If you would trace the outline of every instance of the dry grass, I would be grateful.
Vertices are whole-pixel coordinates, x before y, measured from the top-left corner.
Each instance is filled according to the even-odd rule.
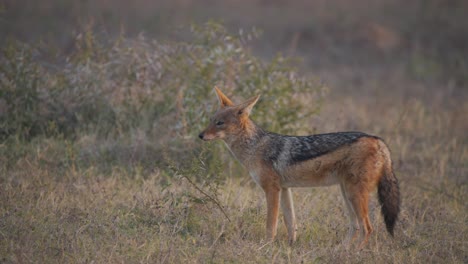
[[[341,243],[347,229],[347,216],[337,187],[294,190],[294,195],[299,225],[298,242],[290,248],[287,244],[285,227],[281,224],[277,242],[264,245],[265,204],[261,189],[253,185],[248,176],[229,178],[215,191],[211,191],[206,184],[199,183],[201,188],[210,193],[214,192],[231,220],[226,219],[219,208],[183,178],[170,175],[159,169],[143,175],[137,168],[130,172],[116,166],[107,174],[92,166],[80,168],[69,158],[66,166],[56,166],[62,151],[59,140],[39,140],[32,143],[27,151],[10,166],[2,164],[0,202],[0,253],[3,262],[80,263],[84,262],[113,263],[123,262],[164,263],[246,262],[255,263],[285,262],[394,263],[465,263],[468,257],[467,201],[468,197],[467,173],[468,155],[466,130],[468,105],[464,104],[448,109],[414,100],[383,110],[370,111],[367,106],[354,97],[345,97],[328,103],[322,115],[314,121],[316,126],[332,123],[338,128],[349,127],[348,120],[355,120],[355,126],[367,131],[378,131],[390,144],[402,191],[402,211],[394,240],[386,233],[375,198],[371,204],[371,216],[376,231],[367,247],[359,252],[343,250]],[[339,118],[333,113],[346,110]]]

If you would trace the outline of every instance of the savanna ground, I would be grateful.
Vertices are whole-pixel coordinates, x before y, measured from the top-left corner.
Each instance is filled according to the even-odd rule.
[[[352,5],[345,1],[228,1],[221,3],[182,1],[111,1],[78,2],[77,1],[6,1],[1,3],[0,112],[0,263],[272,263],[468,263],[468,22],[465,18],[468,8],[464,1],[353,1]],[[371,201],[370,210],[375,231],[367,247],[360,251],[346,251],[341,244],[346,235],[348,220],[338,187],[293,190],[298,222],[298,241],[292,246],[288,246],[285,225],[280,221],[278,238],[273,244],[265,243],[265,203],[263,194],[220,142],[201,143],[196,136],[206,124],[217,103],[211,86],[219,84],[227,94],[239,100],[261,93],[262,97],[252,118],[272,131],[299,134],[358,130],[381,136],[390,146],[402,196],[402,209],[393,240],[386,232],[376,197]],[[203,24],[207,18],[223,19],[228,29],[216,23]],[[279,56],[277,52],[302,58],[302,63]],[[265,32],[257,39],[250,26],[257,26]],[[188,33],[190,21],[202,22]]]

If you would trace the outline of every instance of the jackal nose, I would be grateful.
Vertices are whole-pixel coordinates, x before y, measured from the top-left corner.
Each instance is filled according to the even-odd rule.
[[[200,133],[199,136],[200,139],[203,139],[204,136],[203,133]]]

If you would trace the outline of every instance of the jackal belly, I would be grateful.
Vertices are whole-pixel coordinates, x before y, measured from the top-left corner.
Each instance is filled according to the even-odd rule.
[[[309,187],[328,186],[340,183],[340,168],[335,166],[328,160],[323,158],[316,158],[311,160],[306,161],[295,164],[288,167],[280,174],[281,179],[281,183],[283,187]]]

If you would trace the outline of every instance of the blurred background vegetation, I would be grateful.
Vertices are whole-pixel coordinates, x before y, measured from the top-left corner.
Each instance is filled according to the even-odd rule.
[[[221,20],[235,33],[239,28],[249,29],[254,26],[264,30],[263,37],[253,45],[255,52],[268,58],[280,51],[289,55],[298,55],[304,58],[307,66],[324,67],[334,67],[337,63],[354,65],[392,63],[405,63],[410,74],[417,78],[453,81],[458,85],[466,84],[468,37],[468,22],[465,17],[468,6],[467,1],[459,0],[372,1],[366,0],[358,0],[351,2],[343,0],[289,1],[278,0],[268,1],[261,0],[249,1],[194,1],[188,0],[166,1],[162,0],[154,1],[145,0],[127,1],[123,0],[109,1],[104,0],[88,1],[46,0],[42,1],[26,0],[3,0],[0,7],[0,33],[2,37],[0,41],[5,42],[11,37],[28,42],[46,42],[49,49],[59,49],[70,55],[77,48],[76,39],[80,32],[92,30],[104,39],[111,38],[124,32],[125,36],[136,36],[141,33],[156,39],[175,39],[186,38],[187,26],[192,23],[203,23],[210,19]]]
[[[13,135],[21,139],[30,139],[36,135],[76,137],[77,133],[90,133],[103,137],[139,133],[167,143],[179,135],[176,141],[190,139],[206,122],[207,115],[214,110],[211,89],[217,83],[229,93],[247,97],[257,93],[264,94],[257,117],[261,124],[278,132],[312,133],[317,129],[291,125],[319,111],[325,82],[336,90],[335,95],[357,93],[380,94],[387,89],[386,96],[395,93],[433,100],[442,89],[453,98],[463,98],[468,81],[468,21],[464,17],[468,8],[467,2],[454,0],[380,1],[357,0],[351,3],[343,0],[323,1],[168,1],[117,1],[8,0],[0,2],[0,43],[2,47],[0,110],[1,123],[0,134],[2,141]],[[382,85],[363,85],[373,75],[383,75]],[[302,59],[302,63],[290,60],[291,56]],[[419,85],[401,85],[401,80]]]

